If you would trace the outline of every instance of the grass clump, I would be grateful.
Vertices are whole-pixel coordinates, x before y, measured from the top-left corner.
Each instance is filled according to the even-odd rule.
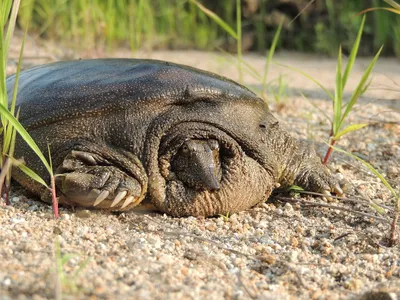
[[[339,47],[337,67],[336,73],[335,90],[333,101],[333,118],[329,141],[329,144],[333,146],[342,136],[350,132],[358,130],[368,125],[369,124],[354,124],[342,129],[344,124],[345,120],[361,95],[365,92],[369,85],[369,76],[382,50],[383,45],[378,51],[364,73],[358,85],[354,91],[349,101],[344,103],[343,98],[343,92],[349,76],[353,67],[358,51],[365,22],[365,18],[364,16],[355,42],[351,51],[347,65],[343,74],[342,65],[342,54],[341,47]],[[334,148],[330,147],[327,152],[322,162],[326,164]]]
[[[360,97],[367,89],[370,82],[369,77],[378,58],[384,46],[380,48],[363,74],[356,88],[348,101],[344,101],[343,94],[347,81],[350,75],[356,59],[360,44],[365,22],[365,16],[364,16],[356,39],[354,43],[346,66],[343,73],[342,58],[342,48],[339,47],[336,71],[335,90],[334,95],[316,79],[304,72],[293,67],[282,65],[283,66],[298,72],[311,80],[324,90],[325,92],[332,101],[333,107],[332,118],[323,112],[326,117],[331,123],[331,130],[329,136],[329,147],[323,161],[326,165],[333,151],[333,146],[341,137],[350,132],[356,131],[368,125],[366,123],[350,125],[344,128],[345,121]]]
[[[205,7],[213,14],[217,15],[237,33],[243,28],[243,33],[252,35],[252,41],[247,48],[263,52],[268,48],[266,41],[271,40],[278,23],[273,16],[279,15],[285,17],[288,34],[282,38],[282,44],[288,49],[329,54],[334,55],[340,41],[345,53],[350,49],[359,27],[359,19],[354,18],[355,14],[366,7],[365,1],[335,1],[331,0],[313,1],[302,11],[300,1],[293,1],[293,7],[300,15],[292,25],[289,20],[293,18],[293,12],[278,9],[278,1],[265,0],[249,1],[240,1],[224,0],[129,0],[32,0],[23,2],[18,24],[24,28],[28,18],[32,14],[31,31],[42,37],[59,42],[67,41],[69,49],[73,44],[78,49],[90,50],[94,48],[111,50],[121,45],[130,47],[134,51],[140,48],[147,50],[162,48],[191,48],[210,50],[223,46],[229,47],[229,33],[216,23],[210,21],[209,17],[200,10],[195,2]],[[374,13],[374,18],[370,18],[366,26],[369,37],[362,54],[370,54],[374,46],[385,44],[385,51],[391,55],[398,47],[398,42],[393,39],[393,16],[383,16]],[[372,5],[377,6],[381,4],[382,0],[371,0]],[[242,16],[240,21],[242,26],[239,30],[237,19],[238,14]],[[258,8],[248,10],[255,4]]]
[[[16,102],[18,87],[18,81],[20,72],[25,38],[22,44],[12,94],[11,102],[9,102],[9,96],[7,92],[7,86],[6,69],[9,51],[19,9],[20,0],[4,0],[1,7],[3,13],[0,17],[0,102],[2,155],[1,164],[2,169],[0,179],[0,195],[3,196],[3,187],[5,187],[5,192],[6,204],[9,204],[9,190],[11,178],[11,168],[13,164],[19,167],[21,171],[36,181],[47,187],[52,193],[54,215],[58,219],[58,206],[56,197],[55,180],[51,163],[51,158],[49,163],[35,142],[18,120],[19,111],[16,112]],[[21,161],[14,158],[14,152],[17,132],[21,137],[30,147],[40,159],[50,174],[51,180],[50,186],[38,175],[32,170],[26,166]],[[6,34],[4,37],[4,29],[7,28]]]
[[[377,16],[382,21],[377,23],[377,32],[383,32],[390,31],[390,36],[393,40],[393,50],[396,56],[400,58],[400,19],[398,18],[395,20],[394,25],[390,22],[386,16]],[[358,14],[364,14],[371,11],[375,11],[375,13],[380,10],[387,11],[391,12],[395,14],[400,15],[400,4],[393,0],[383,0],[391,7],[374,7],[363,10]],[[385,28],[382,28],[382,23]]]
[[[271,62],[278,44],[282,29],[284,19],[281,20],[273,38],[270,49],[266,53],[265,65],[263,74],[261,74],[254,68],[244,61],[242,57],[242,33],[241,29],[242,25],[241,21],[242,17],[241,12],[241,0],[236,0],[236,31],[226,22],[213,12],[205,7],[196,0],[189,0],[193,3],[212,20],[217,24],[228,34],[237,41],[236,50],[237,48],[237,56],[230,55],[233,61],[236,61],[239,77],[239,82],[243,84],[243,73],[245,72],[261,83],[261,89],[257,91],[263,99],[267,101],[267,91],[271,91],[278,109],[282,109],[286,101],[287,91],[287,84],[282,75],[276,80],[267,82]],[[270,86],[273,81],[278,81],[278,87],[276,88]],[[225,54],[230,54],[225,52]]]
[[[63,293],[72,294],[76,294],[79,290],[78,284],[78,280],[84,270],[89,262],[89,259],[83,260],[78,266],[74,272],[70,273],[66,272],[65,270],[73,258],[77,257],[77,255],[69,253],[62,254],[60,243],[58,239],[56,239],[55,246],[55,299],[62,299]]]
[[[218,31],[215,25],[210,23],[194,8],[194,4],[186,0],[134,0],[130,1],[120,0],[35,0],[28,2],[21,8],[20,23],[25,24],[28,15],[32,15],[31,27],[33,31],[44,38],[56,41],[68,41],[68,46],[75,45],[75,49],[81,49],[83,44],[86,50],[101,49],[113,50],[117,45],[130,46],[133,51],[142,48],[148,49],[169,47],[210,49],[216,43]]]

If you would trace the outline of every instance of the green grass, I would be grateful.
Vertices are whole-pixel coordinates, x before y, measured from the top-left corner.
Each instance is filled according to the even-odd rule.
[[[267,51],[266,56],[264,71],[262,78],[262,87],[261,96],[267,101],[267,87],[270,86],[272,82],[267,81],[271,63],[280,38],[283,24],[283,20],[282,19],[276,31],[271,44],[269,51]],[[279,85],[277,90],[271,88],[272,93],[274,97],[275,102],[278,107],[283,104],[282,98],[286,95],[287,87],[281,74],[278,79],[278,83]]]
[[[273,37],[270,49],[266,53],[265,64],[264,71],[262,75],[254,68],[249,64],[243,60],[241,48],[242,48],[241,27],[242,26],[241,19],[241,0],[236,0],[236,31],[226,22],[213,12],[199,3],[197,0],[189,0],[193,3],[212,20],[224,30],[233,38],[237,41],[237,55],[235,56],[228,53],[220,49],[224,53],[230,58],[230,62],[234,62],[236,64],[239,76],[238,81],[243,84],[243,72],[251,76],[261,83],[261,89],[256,92],[268,103],[267,90],[269,90],[273,96],[278,109],[282,108],[286,101],[287,91],[287,84],[282,75],[276,80],[267,81],[270,67],[277,46],[280,38],[283,24],[283,19],[280,23]],[[278,88],[271,87],[274,81],[278,81]]]
[[[396,20],[391,19],[391,15],[383,14],[379,11],[388,11],[396,15],[400,15],[400,3],[393,0],[383,0],[391,7],[374,7],[362,10],[359,14],[364,14],[373,11],[377,20],[379,20],[376,25],[376,32],[384,33],[388,33],[391,35],[377,35],[377,39],[383,43],[383,42],[391,44],[393,49],[394,54],[398,57],[400,57],[400,17],[397,16]],[[374,0],[374,4],[377,5],[382,4],[375,1]]]
[[[111,50],[120,45],[129,46],[134,51],[140,48],[148,49],[177,47],[209,49],[217,39],[217,33],[215,24],[211,23],[194,8],[194,4],[186,0],[135,0],[131,1],[121,0],[33,0],[21,8],[20,24],[25,24],[27,15],[32,14],[31,30],[46,38],[58,41],[65,41],[69,48],[74,45],[76,49],[104,48]]]
[[[3,186],[5,189],[6,204],[9,204],[8,194],[9,190],[9,186],[7,185],[10,179],[11,165],[7,160],[6,156],[14,151],[14,144],[16,135],[15,130],[11,122],[15,119],[14,115],[15,111],[15,95],[13,98],[13,102],[9,110],[8,98],[6,86],[6,69],[10,45],[14,30],[20,2],[19,0],[15,1],[12,6],[12,1],[3,1],[1,8],[2,15],[0,17],[0,103],[1,125],[2,143],[1,147],[2,151],[1,161],[2,173],[0,185],[0,195],[3,196]],[[14,89],[14,96],[15,94],[16,86]],[[8,31],[4,31],[6,27]]]
[[[288,94],[287,90],[288,88],[288,84],[284,76],[285,75],[279,75],[279,76],[276,81],[277,81],[278,85],[276,87],[271,85],[270,89],[269,90],[273,97],[276,108],[279,111],[283,109],[287,103],[287,98]]]
[[[346,119],[351,112],[361,95],[365,92],[369,85],[369,77],[378,58],[382,50],[383,45],[378,51],[363,74],[357,86],[348,101],[344,101],[343,94],[347,81],[350,75],[356,59],[360,44],[365,22],[365,17],[364,15],[355,41],[351,50],[345,70],[343,72],[342,59],[342,48],[339,47],[336,70],[335,91],[333,94],[317,80],[306,73],[293,67],[282,65],[299,73],[311,80],[324,90],[327,95],[332,101],[333,106],[331,118],[325,112],[324,114],[331,124],[331,130],[329,136],[329,145],[332,146],[344,135],[350,132],[359,130],[369,124],[364,123],[347,125],[344,129]],[[324,165],[328,162],[334,148],[330,146],[323,160]]]
[[[225,215],[221,214],[218,216],[222,218],[224,222],[228,222],[230,217],[230,213],[228,211]]]
[[[393,0],[385,0],[383,1],[390,5],[390,7],[375,7],[366,9],[360,12],[359,14],[362,14],[371,11],[380,10],[384,10],[389,11],[396,14],[400,15],[400,4]]]
[[[379,50],[367,68],[348,102],[343,102],[343,92],[350,74],[355,62],[358,51],[365,22],[365,16],[362,21],[357,37],[350,54],[344,73],[342,69],[342,52],[341,47],[339,47],[335,86],[335,92],[333,100],[333,114],[332,127],[330,135],[330,145],[334,145],[342,136],[350,132],[358,130],[368,125],[369,124],[352,124],[343,129],[344,123],[349,114],[359,98],[365,91],[368,88],[369,84],[368,80],[374,66],[382,50],[383,45]],[[323,161],[325,165],[329,158],[333,148],[330,147]]]
[[[75,271],[71,273],[66,272],[65,269],[68,264],[72,259],[77,257],[77,255],[69,253],[62,254],[61,247],[58,239],[56,239],[55,246],[55,275],[56,279],[55,284],[55,299],[62,299],[63,294],[74,295],[79,291],[78,284],[78,280],[81,276],[89,261],[89,259],[84,260],[83,262],[79,264]]]
[[[6,192],[6,203],[9,204],[8,196],[9,186],[11,179],[11,165],[16,165],[26,174],[33,179],[45,186],[51,191],[53,200],[53,208],[55,217],[58,218],[58,206],[56,198],[53,172],[51,162],[51,158],[49,163],[35,142],[24,128],[18,121],[19,111],[15,114],[19,74],[20,74],[25,38],[23,41],[21,48],[12,96],[10,105],[6,87],[6,68],[11,41],[13,34],[20,4],[20,0],[14,0],[14,2],[7,0],[2,2],[2,13],[0,20],[0,84],[1,88],[0,95],[0,102],[2,154],[1,164],[2,168],[2,173],[0,184],[0,195],[3,195],[3,187],[5,184]],[[41,177],[32,170],[26,166],[21,161],[14,158],[15,145],[17,134],[24,140],[40,159],[50,174],[51,180],[50,188]],[[6,35],[3,34],[5,28],[7,28]],[[10,166],[5,169],[5,165]],[[8,160],[13,163],[10,164]]]
[[[138,49],[148,50],[162,48],[194,48],[204,50],[213,50],[227,44],[227,37],[235,33],[240,35],[240,30],[250,30],[255,33],[254,49],[260,52],[267,50],[278,25],[267,28],[264,20],[271,12],[273,1],[267,0],[259,0],[260,6],[256,13],[242,20],[237,18],[248,1],[230,0],[130,0],[31,0],[23,1],[18,22],[21,28],[25,28],[28,19],[32,14],[31,32],[48,39],[63,43],[70,48],[90,50],[96,48],[112,50],[119,46],[128,46],[134,51]],[[346,53],[350,51],[360,23],[359,19],[353,17],[356,13],[366,8],[367,3],[363,1],[344,1],[322,0],[318,4],[328,15],[327,19],[324,13],[308,13],[318,6],[314,2],[299,17],[299,23],[290,25],[288,32],[282,39],[281,45],[294,50],[317,52],[334,55],[340,42]],[[393,31],[392,26],[395,22],[394,16],[374,13],[374,18],[370,18],[366,25],[366,31],[369,36],[368,43],[363,49],[363,54],[370,54],[374,46],[385,44],[385,51],[391,55],[398,46],[392,37]],[[232,29],[230,33],[197,8],[198,4],[204,6]],[[381,4],[382,0],[373,0],[372,3]]]
[[[194,4],[213,21],[223,29],[227,33],[236,40],[237,44],[237,66],[239,77],[239,82],[243,84],[243,70],[242,66],[243,62],[242,55],[242,34],[241,11],[241,0],[236,0],[236,31],[226,22],[222,19],[216,14],[195,0],[189,0]]]

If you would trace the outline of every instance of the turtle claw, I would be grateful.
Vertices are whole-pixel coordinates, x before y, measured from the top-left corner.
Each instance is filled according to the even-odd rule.
[[[330,191],[328,190],[323,190],[321,193],[327,196],[322,197],[324,198],[328,201],[332,201],[332,197],[330,196],[332,196]]]
[[[332,199],[332,195],[341,196],[345,195],[343,191],[335,177],[330,174],[326,169],[322,167],[314,168],[313,172],[304,172],[305,176],[300,177],[300,180],[295,181],[295,185],[296,184],[306,189],[305,190],[317,192],[322,194],[324,199],[330,202],[333,198]]]
[[[121,207],[121,209],[125,208],[126,207],[132,203],[134,202],[135,198],[132,196],[128,196]]]
[[[127,191],[122,191],[118,193],[111,204],[110,207],[114,207],[126,197],[127,193]]]
[[[343,190],[342,189],[339,185],[340,184],[336,184],[333,189],[333,191],[336,195],[341,196],[345,195],[344,194]]]
[[[334,184],[332,188],[327,187],[322,190],[321,194],[326,195],[322,197],[328,201],[332,201],[332,194],[334,194],[338,196],[343,196],[344,194],[344,193],[339,184]]]
[[[64,176],[57,176],[56,183],[60,190],[62,197],[64,203],[75,204],[87,207],[109,209],[115,210],[128,209],[139,203],[144,197],[144,192],[139,182],[133,177],[129,176],[119,169],[113,166],[88,166],[81,166],[75,169],[67,169],[59,168],[58,173]],[[71,163],[72,166],[79,166],[79,163]],[[67,160],[72,161],[70,156]]]
[[[324,188],[321,193],[325,195],[323,198],[324,198],[328,201],[332,201],[332,194],[334,194],[340,197],[344,195],[342,188],[338,185],[340,184],[336,184],[331,188]]]
[[[102,202],[109,196],[110,192],[106,190],[103,190],[96,199],[94,203],[93,202],[93,206],[96,206]]]

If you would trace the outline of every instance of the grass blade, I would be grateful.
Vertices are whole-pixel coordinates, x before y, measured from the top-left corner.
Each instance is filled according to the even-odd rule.
[[[17,66],[17,70],[15,76],[14,87],[13,92],[13,96],[12,98],[10,111],[12,115],[15,115],[15,110],[17,93],[18,89],[19,77],[21,71],[21,67],[23,56],[26,38],[27,36],[28,26],[25,31],[24,37],[22,41],[19,58]]]
[[[1,104],[0,105],[0,112],[3,117],[14,127],[21,136],[23,139],[30,147],[40,159],[50,174],[51,168],[49,164],[37,145],[26,130],[13,115]]]
[[[0,101],[4,106],[8,106],[8,101],[6,89],[6,60],[4,59],[6,55],[5,54],[5,43],[3,42],[4,36],[4,32],[3,32],[5,24],[4,22],[7,21],[2,19],[1,21],[0,28],[0,98],[1,96]],[[2,119],[1,117],[2,125],[2,127],[5,131],[6,124],[6,120]],[[6,4],[7,0],[3,5],[2,10]],[[6,16],[3,18],[6,19]]]
[[[275,51],[281,32],[281,31],[283,24],[283,19],[282,19],[276,31],[270,48],[267,54],[266,62],[263,77],[263,81],[262,79],[263,85],[262,92],[263,94],[266,93],[267,83],[267,76],[269,72],[269,70],[270,64],[274,55]]]
[[[242,60],[242,66],[246,67],[248,69],[244,71],[253,78],[257,80],[257,81],[261,81],[261,74],[253,67],[247,62],[244,60]],[[218,48],[216,49],[228,57],[227,58],[223,57],[220,58],[226,59],[227,62],[232,65],[237,65],[236,62],[238,58],[232,54],[226,51],[221,48]]]
[[[8,155],[9,157],[13,157],[14,155],[15,147],[16,135],[17,133],[14,127],[12,127],[12,134],[10,140],[10,147],[8,151]],[[11,179],[11,167],[8,173],[7,171],[6,182],[6,187],[10,187]],[[17,111],[16,119],[18,120],[19,116],[20,110]]]
[[[237,40],[238,39],[238,35],[232,27],[224,21],[216,14],[210,10],[205,7],[201,4],[195,0],[189,0],[193,3],[202,11],[216,23],[222,28],[230,35],[235,39]]]
[[[364,87],[366,84],[369,76],[381,52],[383,48],[383,46],[382,46],[377,53],[364,73],[356,89],[353,93],[350,100],[347,105],[344,114],[343,113],[339,126],[339,129],[343,123],[345,119],[348,115],[357,101],[364,91]]]
[[[6,36],[4,44],[4,61],[6,62],[8,58],[8,56],[9,48],[14,31],[18,12],[20,4],[20,0],[14,0],[13,3],[10,19],[8,25],[9,26],[7,30]]]
[[[332,101],[334,101],[334,97],[331,92],[327,89],[318,81],[308,74],[301,70],[290,66],[275,62],[274,62],[275,64],[289,69],[299,73],[301,74],[312,81],[325,91],[325,93],[329,96]]]
[[[305,190],[301,187],[296,185],[292,185],[288,187],[287,190],[288,191],[303,191]]]
[[[392,0],[384,0],[386,3],[390,5],[397,10],[400,10],[400,3],[399,5],[396,1]]]
[[[362,19],[361,25],[358,32],[357,37],[353,45],[349,58],[345,71],[343,75],[342,85],[342,89],[344,89],[350,72],[352,69],[357,55],[361,39],[364,27],[366,16],[365,18],[365,14]]]
[[[333,103],[333,110],[334,110],[332,129],[333,135],[337,135],[336,134],[340,129],[339,125],[340,125],[342,106],[342,94],[343,90],[342,77],[342,49],[340,45],[338,53],[338,59],[336,71],[335,91],[335,95]]]
[[[27,34],[27,27],[25,33],[22,43],[20,51],[19,57],[16,74],[15,75],[15,81],[13,91],[13,95],[11,103],[10,113],[15,116],[15,110],[17,93],[18,89],[19,75],[20,75],[22,59],[24,50],[25,42]],[[8,126],[7,124],[7,129],[5,132],[3,142],[3,153],[9,153],[10,156],[13,156],[10,150],[10,146],[14,147],[13,143],[15,143],[15,139],[12,139],[11,137],[14,131],[14,128],[10,128],[9,124]]]
[[[370,124],[363,123],[359,123],[361,124],[354,124],[347,127],[343,130],[335,134],[333,138],[336,140],[337,140],[342,136],[350,132],[355,131],[356,131],[365,127],[369,125]]]
[[[9,13],[11,9],[12,1],[3,1],[2,4],[1,10],[0,12],[1,14],[0,19],[1,17],[0,22],[2,23],[3,27],[4,25],[7,21],[9,14]]]
[[[389,11],[393,13],[398,14],[400,15],[400,11],[399,9],[384,7],[377,7],[373,8],[370,8],[363,10],[356,15],[359,15],[364,14],[371,11],[380,10],[384,10]]]
[[[13,163],[13,165],[17,166],[19,169],[32,179],[36,181],[46,187],[49,188],[45,181],[35,172],[24,164],[24,163],[12,157],[8,157]]]
[[[50,144],[47,144],[48,152],[49,163],[50,169],[50,175],[53,176],[53,169],[52,160],[50,148]]]
[[[380,173],[369,163],[365,161],[357,156],[350,153],[346,151],[341,149],[334,146],[329,146],[332,147],[335,151],[343,153],[357,160],[363,164],[366,167],[377,177],[381,180],[384,185],[385,185],[396,200],[396,201],[400,201],[400,195],[398,195],[392,187],[386,180],[381,173]]]

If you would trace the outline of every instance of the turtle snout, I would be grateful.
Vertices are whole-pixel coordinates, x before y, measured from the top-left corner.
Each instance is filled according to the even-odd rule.
[[[218,191],[220,188],[220,184],[219,180],[218,175],[215,169],[216,169],[215,166],[210,166],[210,167],[207,171],[208,174],[206,174],[201,178],[206,189],[210,191]]]
[[[200,190],[204,190],[215,191],[220,189],[221,171],[221,166],[218,141],[214,140],[199,140],[193,139],[185,142],[181,147],[173,159],[171,166],[171,170],[177,175],[177,178],[188,186]]]

